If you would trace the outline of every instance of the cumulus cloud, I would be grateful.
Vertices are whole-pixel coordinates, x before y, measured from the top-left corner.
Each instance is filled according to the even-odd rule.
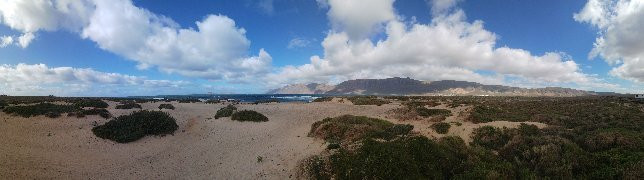
[[[644,82],[644,33],[641,32],[644,27],[644,1],[638,0],[589,0],[582,10],[573,16],[576,21],[591,24],[599,29],[598,36],[594,44],[594,48],[589,55],[592,58],[600,56],[609,64],[615,66],[610,72],[611,75],[637,82]]]
[[[3,36],[1,37],[0,38],[0,48],[3,48],[13,43],[13,37],[9,36]]]
[[[235,21],[223,15],[208,15],[200,21],[195,22],[198,28],[182,28],[170,18],[155,14],[145,9],[134,6],[130,0],[40,0],[34,1],[9,0],[0,2],[0,15],[3,19],[2,23],[15,30],[21,31],[24,35],[19,38],[20,46],[24,47],[28,46],[37,31],[48,31],[65,30],[78,33],[81,37],[96,42],[100,48],[138,62],[138,68],[146,68],[155,67],[165,72],[214,80],[241,80],[255,78],[269,71],[272,58],[267,52],[261,49],[257,56],[249,56],[247,52],[250,46],[250,41],[245,37],[246,30],[236,26]]]
[[[327,14],[335,30],[346,32],[351,39],[358,40],[367,37],[379,29],[382,25],[382,23],[396,18],[393,7],[394,0],[326,0],[328,1],[318,0],[318,3],[322,4],[330,8]]]
[[[0,66],[0,87],[3,87],[3,93],[16,94],[27,94],[31,93],[40,94],[47,94],[56,93],[55,89],[61,89],[64,87],[84,87],[110,85],[117,88],[130,86],[139,88],[143,87],[156,88],[178,88],[190,83],[183,81],[155,80],[149,80],[144,77],[127,75],[116,73],[108,73],[86,68],[60,67],[49,67],[44,64],[27,64],[9,65],[5,64]],[[85,93],[92,92],[80,88],[78,92]]]
[[[431,8],[433,15],[437,16],[442,14],[446,14],[449,10],[457,5],[457,3],[461,2],[463,0],[430,0],[429,2],[431,6]]]
[[[23,48],[25,48],[35,39],[35,35],[33,33],[29,32],[30,33],[25,33],[19,37],[18,38],[18,45]]]
[[[367,38],[355,39],[355,27],[341,27],[330,31],[322,43],[324,50],[324,57],[314,56],[310,58],[310,64],[284,67],[279,73],[270,76],[275,77],[286,77],[286,82],[301,81],[336,82],[348,79],[365,78],[410,77],[426,80],[439,80],[448,79],[474,81],[492,84],[504,84],[508,78],[531,82],[562,83],[571,82],[585,84],[593,84],[598,80],[582,73],[578,65],[564,53],[551,52],[540,55],[535,55],[526,50],[507,47],[496,47],[497,35],[484,29],[482,21],[467,22],[463,11],[459,9],[448,10],[458,1],[434,1],[434,5],[440,4],[443,14],[435,15],[429,24],[407,22],[397,19],[391,1],[383,0],[379,1],[370,1],[366,4],[379,4],[388,6],[379,8],[378,13],[389,14],[386,18],[374,18],[365,26],[358,25],[361,33],[368,32],[376,28],[375,24],[385,24],[384,39],[375,42]],[[365,11],[370,14],[371,9],[364,9],[360,6],[350,6],[358,1],[342,1],[341,3],[329,1],[329,18],[336,23],[349,25],[363,16],[353,17]],[[492,75],[482,75],[481,72],[491,72]],[[367,26],[372,29],[365,30]]]

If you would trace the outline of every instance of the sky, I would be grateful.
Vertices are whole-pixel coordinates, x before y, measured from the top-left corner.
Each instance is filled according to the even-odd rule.
[[[0,95],[114,96],[212,93],[260,93],[289,84],[314,82],[334,84],[351,79],[405,77],[421,80],[462,80],[482,83],[532,88],[556,86],[595,91],[610,91],[624,93],[644,93],[644,11],[644,0],[556,0],[522,1],[489,0],[485,1],[459,0],[217,0],[211,1],[189,0],[180,1],[164,0],[0,0]]]

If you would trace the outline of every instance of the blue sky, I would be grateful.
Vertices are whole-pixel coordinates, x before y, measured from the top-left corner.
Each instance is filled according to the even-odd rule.
[[[615,1],[622,6],[593,6],[595,1],[565,1],[555,0],[533,1],[401,0],[353,1],[323,0],[261,0],[217,1],[123,0],[110,2],[121,6],[104,5],[100,0],[86,0],[65,4],[55,0],[30,3],[11,1],[0,3],[0,37],[12,39],[0,47],[0,83],[0,94],[24,95],[113,96],[161,94],[218,93],[258,93],[287,84],[317,82],[334,84],[348,79],[405,76],[422,80],[454,79],[526,87],[561,86],[589,90],[642,93],[644,78],[644,49],[626,50],[622,47],[644,47],[625,40],[632,39],[644,41],[644,37],[619,28],[644,26],[642,1]],[[214,29],[214,34],[203,33],[197,38],[205,42],[182,36],[165,36],[159,29],[168,29],[179,35],[181,31],[204,32],[197,24]],[[389,29],[399,26],[404,29],[402,34],[408,39],[395,40]],[[18,38],[34,34],[34,38],[22,45]],[[593,9],[603,8],[607,14],[593,14]],[[453,46],[462,49],[464,53],[444,48]],[[35,7],[50,10],[39,12],[28,11]],[[110,29],[124,30],[119,33],[105,33]],[[595,46],[602,38],[605,46]],[[627,19],[630,25],[614,19]],[[115,22],[98,12],[107,13]],[[125,37],[130,31],[137,36]],[[136,21],[136,17],[143,17],[144,21]],[[440,34],[440,29],[452,34]],[[159,43],[149,43],[156,37]],[[127,17],[129,10],[136,15]],[[590,57],[591,52],[598,52],[596,56]],[[71,11],[63,7],[74,7]]]

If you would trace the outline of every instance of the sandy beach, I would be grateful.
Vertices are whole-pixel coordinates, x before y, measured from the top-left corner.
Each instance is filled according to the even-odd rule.
[[[227,118],[213,119],[216,110],[225,104],[181,103],[172,102],[176,110],[164,110],[176,118],[179,129],[172,135],[163,137],[149,136],[134,142],[123,144],[95,137],[91,130],[95,123],[99,125],[109,121],[97,116],[88,116],[83,118],[69,117],[65,116],[53,119],[42,116],[27,118],[8,115],[0,112],[0,162],[0,179],[283,179],[296,178],[298,161],[323,151],[326,146],[325,141],[306,136],[312,124],[326,117],[333,117],[345,114],[360,115],[385,119],[397,123],[405,123],[415,125],[414,131],[432,138],[453,135],[460,136],[469,142],[469,134],[474,128],[486,125],[516,127],[520,123],[508,122],[493,122],[485,124],[474,124],[463,121],[458,112],[447,118],[444,122],[461,122],[462,126],[453,126],[447,135],[439,135],[429,128],[432,122],[422,121],[410,121],[400,122],[394,119],[389,119],[387,112],[401,105],[397,103],[387,104],[380,106],[357,106],[350,103],[333,101],[318,103],[294,103],[240,104],[238,108],[258,111],[269,118],[269,122],[237,122]],[[127,114],[135,110],[114,109],[116,102],[109,102],[110,106],[108,110],[115,116]],[[143,109],[157,110],[159,103],[142,103]],[[462,111],[466,108],[460,107],[453,111]],[[542,128],[544,124],[536,124]]]

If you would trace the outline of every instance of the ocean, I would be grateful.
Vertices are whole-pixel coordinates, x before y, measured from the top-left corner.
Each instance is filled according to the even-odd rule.
[[[130,96],[130,98],[139,98],[150,99],[154,98],[175,99],[199,99],[204,101],[213,99],[218,100],[233,100],[243,102],[253,102],[267,100],[277,100],[281,102],[310,102],[317,98],[327,96],[329,95],[313,94],[193,94],[191,95],[168,95],[146,96]]]

